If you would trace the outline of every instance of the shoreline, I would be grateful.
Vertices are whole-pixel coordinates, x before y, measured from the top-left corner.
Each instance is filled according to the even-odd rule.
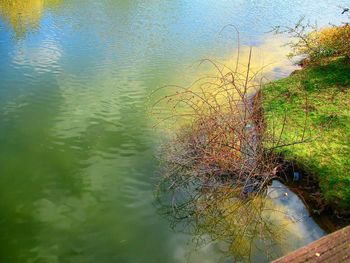
[[[284,166],[278,175],[281,181],[285,184],[303,200],[310,213],[325,231],[332,232],[350,224],[350,216],[345,208],[349,205],[345,199],[339,201],[336,199],[331,199],[327,196],[328,192],[327,183],[318,173],[317,167],[313,169],[308,166],[308,162],[315,161],[313,159],[318,158],[317,153],[313,146],[316,148],[318,142],[312,141],[310,145],[291,147],[285,151],[276,151],[275,153],[280,156],[282,165]],[[282,96],[280,103],[285,107],[286,112],[292,120],[298,113],[296,108],[302,104],[297,105],[296,100],[291,99],[288,105],[289,98],[284,95],[289,94],[291,85],[297,85],[294,79],[304,75],[301,83],[312,83],[314,80],[314,76],[308,72],[314,70],[319,70],[326,76],[328,74],[333,77],[334,72],[327,72],[324,68],[339,62],[339,67],[350,68],[349,61],[339,59],[328,63],[326,65],[308,66],[291,73],[288,77],[277,80],[267,84],[262,87],[263,97],[261,103],[263,110],[262,118],[266,126],[272,125],[270,114],[272,110],[279,109],[280,105],[275,104],[275,108],[269,108],[268,103],[274,103],[273,99],[276,100],[276,96]],[[339,84],[336,79],[334,85],[343,87],[339,91],[335,91],[335,97],[339,93],[343,93],[350,94],[348,91],[349,86]],[[310,161],[304,151],[313,148],[313,155]],[[292,180],[294,172],[301,174],[301,179],[297,181]],[[332,132],[331,120],[328,128],[321,131],[325,134]],[[344,75],[344,83],[348,84],[350,80],[350,73]],[[316,118],[324,112],[312,111],[312,118]],[[286,141],[292,137],[287,137],[295,131],[292,129],[287,131]],[[306,90],[306,94],[311,96],[317,96],[318,89],[315,94]],[[317,103],[322,104],[327,104],[321,96]],[[337,156],[346,162],[346,154]],[[345,180],[350,180],[350,174],[344,173]],[[329,188],[334,191],[341,191],[342,189]],[[329,174],[330,180],[336,180],[337,176],[335,179]],[[345,147],[349,147],[345,138]],[[322,158],[322,152],[319,152],[319,158]],[[328,166],[337,165],[334,163],[329,163]],[[329,80],[326,84],[330,82],[329,87],[333,84]],[[346,169],[346,167],[341,167],[339,169]],[[277,88],[273,90],[275,84]],[[295,95],[291,95],[296,97],[300,94]],[[331,139],[328,143],[332,143]],[[320,93],[324,92],[321,89]],[[335,102],[335,107],[338,106]],[[294,90],[292,92],[299,92]],[[320,167],[326,170],[326,168]]]

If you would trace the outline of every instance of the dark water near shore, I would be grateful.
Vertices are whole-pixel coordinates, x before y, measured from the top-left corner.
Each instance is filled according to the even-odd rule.
[[[226,58],[231,55],[237,44],[233,33],[219,34],[220,28],[232,22],[241,30],[242,43],[265,47],[266,61],[285,65],[285,59],[276,48],[280,45],[266,45],[264,33],[273,25],[296,22],[302,14],[323,24],[342,21],[337,5],[346,5],[349,1],[284,1],[280,0],[262,1],[177,1],[47,0],[0,0],[0,262],[118,262],[122,263],[189,262],[194,263],[217,262],[222,255],[217,246],[208,246],[198,251],[191,249],[190,236],[171,231],[168,222],[159,216],[153,204],[154,176],[157,164],[152,156],[160,135],[152,127],[154,120],[148,115],[149,95],[156,88],[169,83],[186,84],[192,77],[188,66],[198,59],[209,57]],[[307,220],[292,227],[299,234],[293,247],[297,247],[322,235],[323,231]],[[288,73],[288,69],[277,67],[273,72],[279,76]],[[290,210],[293,204],[302,207],[297,201],[281,203]]]

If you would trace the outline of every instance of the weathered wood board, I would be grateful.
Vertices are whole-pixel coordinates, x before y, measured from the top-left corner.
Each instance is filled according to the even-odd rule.
[[[350,226],[349,226],[324,237],[285,256],[272,262],[274,263],[288,263],[321,262],[327,262],[338,263],[345,262],[350,263]]]

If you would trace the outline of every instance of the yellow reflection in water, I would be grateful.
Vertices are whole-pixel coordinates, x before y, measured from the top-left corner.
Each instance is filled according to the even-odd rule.
[[[287,58],[287,54],[290,52],[290,48],[285,45],[289,40],[283,37],[267,34],[259,40],[259,43],[251,47],[246,45],[241,45],[238,50],[233,50],[231,54],[223,59],[219,59],[208,55],[207,57],[201,57],[198,61],[194,61],[190,67],[184,67],[182,72],[174,76],[168,81],[172,84],[179,84],[190,83],[204,76],[220,76],[218,69],[211,64],[208,60],[215,62],[224,75],[230,71],[235,71],[238,57],[238,62],[237,73],[244,76],[250,63],[250,77],[256,73],[257,77],[264,77],[268,80],[273,80],[287,76],[299,67],[294,62]],[[249,62],[249,57],[250,49],[252,49],[251,57]],[[202,60],[206,60],[206,62],[202,63],[197,67]]]
[[[289,47],[285,46],[286,39],[271,35],[266,35],[255,47],[241,46],[238,50],[233,52],[227,59],[204,58],[190,68],[184,67],[184,71],[174,76],[170,83],[175,85],[171,85],[155,95],[157,103],[154,107],[154,112],[157,119],[156,125],[163,125],[173,130],[175,124],[175,128],[184,126],[198,117],[198,112],[201,112],[201,117],[211,111],[213,105],[218,108],[224,113],[230,112],[232,116],[232,110],[242,110],[237,107],[232,107],[232,101],[236,100],[238,106],[243,93],[245,98],[249,98],[259,90],[263,84],[273,80],[285,77],[298,68],[293,61],[289,60],[286,55],[289,51]],[[176,85],[180,83],[187,83],[184,85]],[[164,118],[168,121],[163,122]]]
[[[266,258],[273,259],[285,254],[313,241],[323,235],[323,231],[310,219],[308,219],[308,213],[301,200],[285,186],[278,182],[274,182],[275,186],[270,186],[267,196],[263,195],[256,195],[248,199],[243,199],[236,197],[235,191],[230,187],[222,187],[221,192],[217,194],[217,199],[214,199],[208,206],[208,200],[202,198],[205,206],[199,202],[200,215],[201,217],[199,226],[201,233],[209,233],[214,240],[225,241],[228,243],[228,252],[232,255],[240,262],[250,262],[253,255],[256,257],[255,262],[265,262]],[[285,203],[280,202],[283,199]]]
[[[28,31],[34,30],[38,28],[42,17],[44,12],[45,7],[49,6],[53,7],[57,6],[60,2],[60,0],[2,0],[0,3],[0,14],[5,21],[10,24],[16,35],[18,38],[25,36]]]
[[[259,44],[251,47],[247,46],[242,46],[239,51],[239,58],[238,73],[245,74],[247,70],[248,64],[250,65],[250,75],[257,74],[257,78],[265,77],[265,81],[269,81],[288,76],[293,71],[298,68],[293,61],[289,60],[286,55],[290,52],[290,48],[284,44],[288,41],[285,38],[267,34],[260,42]],[[237,61],[237,51],[230,58],[222,63],[233,69],[235,69]],[[251,58],[249,55],[251,49]],[[251,62],[249,63],[249,57]]]

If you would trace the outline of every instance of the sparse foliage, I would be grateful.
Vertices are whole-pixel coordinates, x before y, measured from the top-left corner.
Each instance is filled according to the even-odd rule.
[[[295,57],[301,57],[302,61],[301,64],[305,66],[305,58],[310,63],[317,63],[326,58],[329,58],[343,56],[350,58],[350,26],[348,22],[345,22],[341,25],[334,25],[320,29],[318,27],[316,23],[314,24],[310,23],[310,21],[306,21],[303,16],[294,26],[275,26],[272,31],[277,34],[286,34],[291,40],[287,44],[291,49],[289,56],[290,58]],[[346,16],[347,11],[342,13]],[[347,8],[343,8],[343,10],[348,10]]]

